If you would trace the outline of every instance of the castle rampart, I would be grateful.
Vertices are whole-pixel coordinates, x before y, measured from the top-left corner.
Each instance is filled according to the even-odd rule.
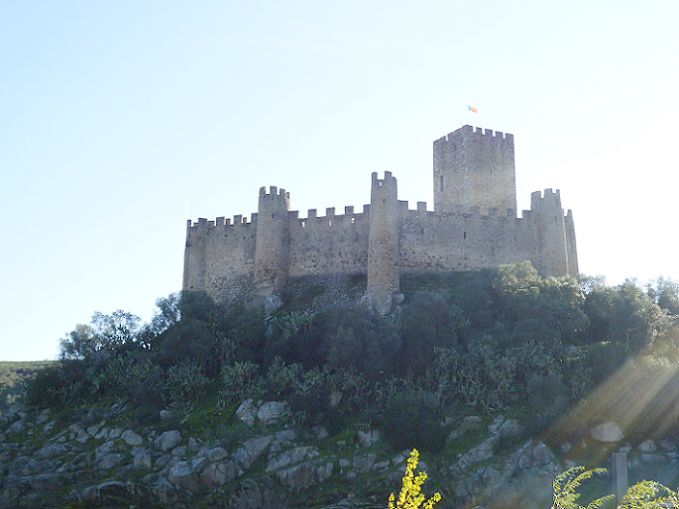
[[[371,301],[381,312],[387,312],[393,295],[399,292],[399,276],[404,272],[433,272],[470,270],[529,260],[543,276],[578,276],[577,252],[572,211],[564,214],[559,191],[548,190],[531,194],[531,207],[516,218],[516,197],[507,198],[507,188],[484,197],[477,188],[478,199],[468,199],[463,207],[442,206],[443,210],[428,211],[425,202],[417,202],[416,209],[410,209],[407,201],[398,200],[396,177],[386,171],[382,180],[373,172],[371,184],[371,203],[358,212],[351,206],[344,207],[344,214],[337,214],[335,208],[326,208],[324,216],[319,216],[316,209],[309,209],[306,218],[299,218],[299,212],[290,210],[290,195],[284,190],[260,188],[258,212],[253,214],[250,221],[238,214],[232,221],[222,216],[212,221],[200,218],[196,224],[188,220],[183,284],[184,290],[203,290],[220,301],[237,295],[247,288],[254,288],[262,297],[280,291],[289,279],[303,276],[367,274],[367,291]],[[466,126],[442,139],[456,141],[461,131],[501,145],[488,147],[491,157],[479,156],[479,146],[472,149],[474,159],[502,166],[498,169],[480,168],[486,175],[501,174],[511,167],[513,184],[513,136]],[[511,164],[497,156],[498,151],[511,154]],[[498,185],[507,185],[501,177]],[[455,152],[455,157],[468,155]]]

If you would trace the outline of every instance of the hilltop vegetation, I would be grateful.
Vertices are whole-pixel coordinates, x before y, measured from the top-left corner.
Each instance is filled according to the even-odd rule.
[[[677,336],[679,325],[679,286],[664,279],[644,288],[632,281],[609,287],[598,280],[542,279],[529,263],[467,273],[403,276],[401,286],[406,298],[392,316],[379,317],[360,302],[360,279],[340,287],[319,281],[299,281],[290,285],[275,309],[243,300],[217,306],[205,294],[191,293],[160,298],[156,315],[148,325],[123,310],[110,315],[96,314],[89,325],[78,325],[62,342],[62,360],[41,370],[28,386],[24,403],[33,415],[52,415],[56,423],[44,440],[56,440],[54,432],[69,425],[71,440],[106,440],[121,447],[108,429],[134,428],[151,444],[159,432],[173,429],[197,443],[236,451],[251,439],[276,444],[276,434],[265,435],[259,414],[285,408],[282,432],[298,438],[288,445],[313,464],[317,491],[284,495],[287,504],[320,507],[348,496],[341,482],[351,479],[354,492],[379,501],[399,472],[404,449],[419,448],[432,468],[432,482],[444,495],[445,507],[489,491],[488,485],[524,471],[549,479],[569,461],[600,463],[611,450],[591,445],[590,429],[606,420],[619,423],[631,448],[650,440],[676,443],[679,439],[679,404],[674,396],[679,388]],[[115,453],[148,483],[162,486],[174,466],[188,460],[184,451],[162,462],[163,451],[150,448],[151,464],[131,465],[136,450]],[[219,485],[224,501],[244,488],[244,479],[271,487],[269,478],[279,460],[271,444],[269,463]],[[347,455],[357,454],[357,433],[385,475],[360,470]],[[105,422],[90,436],[81,430],[101,420]],[[300,446],[300,437],[315,444]],[[670,486],[678,480],[662,478]]]
[[[395,315],[381,319],[347,292],[328,292],[320,285],[284,295],[283,306],[266,316],[262,307],[239,302],[217,306],[204,294],[173,295],[158,301],[158,312],[151,323],[142,326],[134,315],[121,311],[109,316],[96,313],[90,325],[80,325],[62,341],[62,363],[42,371],[29,388],[27,401],[32,406],[58,408],[98,400],[132,401],[141,420],[157,418],[159,408],[196,403],[217,392],[223,404],[233,404],[248,398],[289,400],[299,420],[310,426],[320,424],[337,428],[358,416],[384,430],[398,448],[416,446],[425,450],[435,448],[440,439],[436,424],[443,418],[454,419],[469,411],[489,414],[524,403],[534,418],[535,432],[546,428],[574,402],[582,400],[631,359],[652,371],[671,370],[679,358],[675,342],[679,310],[678,285],[662,280],[645,290],[632,281],[611,288],[594,279],[580,283],[568,279],[540,278],[529,263],[491,270],[438,276],[412,276],[404,278],[405,302]],[[679,433],[677,422],[663,423],[664,433]],[[330,405],[332,393],[343,395],[337,405]],[[673,379],[667,386],[670,391],[677,382]]]

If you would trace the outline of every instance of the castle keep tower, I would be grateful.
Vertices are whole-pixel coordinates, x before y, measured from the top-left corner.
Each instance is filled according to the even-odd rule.
[[[311,281],[331,287],[339,281],[355,281],[367,277],[366,299],[381,315],[390,313],[399,290],[401,275],[408,273],[434,273],[475,270],[528,261],[545,277],[579,277],[573,213],[562,208],[560,191],[549,189],[532,193],[530,210],[525,210],[517,218],[513,135],[465,126],[433,142],[434,211],[428,210],[424,201],[411,210],[407,201],[398,200],[397,179],[388,170],[380,180],[377,173],[372,174],[370,204],[357,209],[346,205],[343,214],[337,214],[334,207],[327,208],[324,217],[311,208],[305,217],[290,209],[290,194],[274,186],[260,189],[257,213],[252,213],[250,221],[241,215],[209,221],[204,218],[187,223],[183,289],[205,292],[218,302],[239,298],[253,288],[258,296],[267,297],[280,292],[290,280]]]
[[[260,188],[259,195],[255,249],[255,269],[254,280],[257,293],[262,296],[268,296],[281,290],[287,281],[289,265],[289,223],[288,214],[290,202],[290,195],[283,189],[278,190],[276,186],[271,186],[268,195],[265,187]]]
[[[378,179],[377,172],[372,172],[371,199],[369,224],[367,282],[367,293],[370,301],[380,313],[385,314],[391,309],[391,298],[399,289],[399,214],[397,192],[397,182],[390,172],[386,171],[383,180]]]
[[[513,135],[465,126],[435,141],[433,147],[434,211],[442,212],[470,213],[476,206],[484,215],[491,209],[497,209],[503,216],[510,209],[516,212],[516,194]]]

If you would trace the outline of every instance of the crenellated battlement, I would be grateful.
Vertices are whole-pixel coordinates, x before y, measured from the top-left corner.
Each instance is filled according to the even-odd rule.
[[[363,212],[354,212],[354,206],[344,206],[344,214],[336,214],[334,207],[326,208],[326,212],[325,216],[318,216],[317,209],[309,209],[306,217],[299,218],[299,211],[290,211],[288,217],[292,226],[303,228],[326,226],[340,226],[346,224],[356,224],[365,218],[369,217],[370,205],[363,205]]]
[[[280,188],[279,190],[277,186],[270,186],[268,194],[266,191],[266,187],[262,186],[259,191],[259,195],[260,199],[263,198],[269,198],[271,199],[276,198],[280,198],[290,200],[290,193],[285,190],[286,189]]]
[[[250,221],[246,216],[240,215],[234,215],[233,219],[222,216],[218,217],[214,220],[209,220],[206,218],[199,218],[198,221],[187,220],[187,229],[194,230],[218,228],[219,227],[230,227],[249,226],[257,223],[257,213],[252,213]]]
[[[187,237],[185,255],[184,289],[205,290],[216,298],[232,295],[244,284],[254,287],[258,295],[267,296],[280,291],[290,277],[348,274],[367,274],[367,299],[382,313],[389,313],[398,292],[400,274],[409,271],[446,271],[469,270],[528,260],[545,276],[578,276],[573,213],[562,208],[560,190],[549,188],[531,193],[531,206],[517,217],[514,160],[514,138],[512,134],[466,125],[433,142],[434,203],[431,211],[423,200],[410,207],[409,201],[399,199],[397,178],[389,171],[371,174],[370,203],[359,207],[309,209],[303,218],[299,210],[290,210],[290,192],[276,186],[259,188],[258,210],[249,217],[239,215],[186,221]]]
[[[536,191],[531,194],[531,210],[536,211],[546,207],[561,209],[561,198],[559,189],[554,190],[551,188],[547,188],[542,191]]]
[[[490,129],[486,129],[469,125],[466,125],[434,141],[435,146],[440,143],[458,140],[463,135],[473,135],[489,139],[513,141],[514,137],[513,134],[501,132],[502,131],[494,131]]]
[[[377,171],[372,173],[372,184],[373,188],[378,187],[388,187],[395,188],[397,184],[397,179],[393,176],[391,171],[384,171],[384,179],[379,179]]]

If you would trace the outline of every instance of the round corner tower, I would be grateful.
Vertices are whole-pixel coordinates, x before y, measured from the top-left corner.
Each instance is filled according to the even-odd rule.
[[[287,281],[289,264],[289,222],[288,213],[290,206],[290,195],[283,189],[278,190],[276,186],[270,186],[270,192],[266,193],[266,187],[260,188],[258,208],[255,250],[255,271],[254,280],[257,293],[262,296],[268,296],[281,290]]]
[[[537,239],[537,258],[534,264],[539,273],[544,276],[563,277],[571,275],[577,277],[576,273],[570,275],[568,259],[568,246],[566,226],[559,190],[545,189],[544,194],[539,191],[531,193],[531,210],[535,223]],[[575,269],[577,272],[577,260],[575,260]]]
[[[372,174],[371,196],[369,228],[368,272],[367,291],[369,300],[381,314],[386,314],[391,310],[392,296],[399,291],[399,213],[397,191],[397,181],[388,170],[382,180],[378,179],[376,172]]]

